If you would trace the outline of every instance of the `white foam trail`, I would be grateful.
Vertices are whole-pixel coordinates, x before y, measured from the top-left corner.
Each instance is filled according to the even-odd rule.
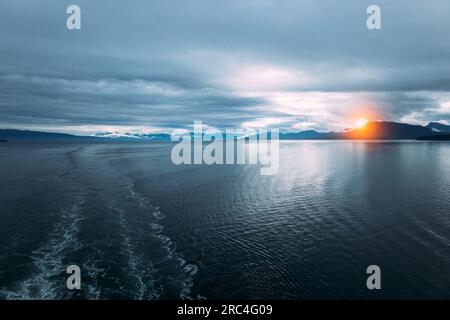
[[[49,240],[39,248],[33,251],[31,257],[34,266],[34,270],[32,276],[21,283],[16,290],[3,292],[8,299],[19,299],[23,300],[36,299],[55,299],[62,298],[62,293],[60,289],[65,287],[65,282],[59,283],[51,278],[55,278],[65,271],[63,260],[66,256],[66,250],[76,251],[80,249],[83,245],[78,241],[77,236],[79,229],[79,223],[82,219],[80,214],[81,208],[85,201],[85,194],[83,190],[75,190],[70,201],[65,208],[60,211],[60,219],[55,225],[49,236]]]
[[[124,210],[116,206],[110,201],[108,204],[109,209],[116,211],[118,213],[119,223],[124,232],[122,232],[123,238],[123,244],[122,251],[127,258],[128,262],[128,274],[135,278],[137,287],[137,293],[135,298],[140,300],[145,299],[156,299],[161,297],[155,288],[155,283],[156,279],[152,276],[155,274],[154,267],[150,261],[150,265],[144,262],[142,255],[138,255],[129,235],[132,231],[126,222],[125,217]],[[146,279],[150,277],[152,279]]]
[[[185,277],[181,282],[181,287],[179,295],[180,299],[191,299],[191,294],[194,283],[194,277],[198,271],[198,266],[192,264],[188,264],[181,253],[177,252],[176,248],[172,241],[168,236],[163,234],[163,226],[157,222],[153,222],[149,224],[153,232],[154,237],[160,241],[167,252],[167,259],[172,260],[177,263],[183,273],[184,273]],[[159,221],[165,218],[159,207],[152,206],[148,200],[138,192],[135,189],[134,183],[128,178],[123,178],[126,184],[126,188],[142,209],[146,210],[151,212],[156,221]]]
[[[100,251],[97,247],[94,247],[95,254],[88,257],[86,262],[83,264],[82,268],[83,272],[87,273],[89,279],[92,279],[87,286],[87,290],[86,297],[89,299],[96,300],[101,299],[102,292],[97,282],[99,275],[103,273],[105,270],[97,266],[103,259],[104,253]]]

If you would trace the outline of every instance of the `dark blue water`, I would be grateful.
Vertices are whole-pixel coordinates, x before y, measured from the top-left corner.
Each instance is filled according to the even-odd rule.
[[[254,165],[176,166],[170,162],[171,143],[117,143],[95,144],[65,143],[3,143],[0,149],[0,299],[56,299],[79,298],[99,299],[272,298],[286,299],[303,298],[426,298],[450,298],[450,144],[420,142],[302,141],[281,143],[279,174],[261,177],[259,167]],[[82,273],[82,288],[79,292],[66,289],[66,267],[71,264],[80,265]],[[366,267],[373,264],[379,265],[382,273],[382,290],[370,291],[366,289]]]

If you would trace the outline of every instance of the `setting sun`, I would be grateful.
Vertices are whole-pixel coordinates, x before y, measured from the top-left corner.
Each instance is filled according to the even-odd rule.
[[[365,126],[368,122],[368,120],[364,118],[361,118],[357,120],[355,124],[356,128],[361,128]]]

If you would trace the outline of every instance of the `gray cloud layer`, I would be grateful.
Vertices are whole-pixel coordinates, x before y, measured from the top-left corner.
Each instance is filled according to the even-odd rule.
[[[0,107],[2,111],[0,126],[51,129],[72,132],[91,132],[111,128],[165,130],[192,125],[194,120],[201,120],[213,127],[266,126],[274,125],[291,131],[302,128],[329,129],[348,126],[355,114],[392,120],[422,123],[433,120],[450,121],[450,63],[449,20],[450,2],[441,0],[431,2],[391,1],[338,1],[288,0],[282,1],[260,0],[210,0],[98,1],[76,0],[82,11],[82,31],[68,31],[65,26],[66,7],[74,1],[47,0],[37,1],[7,0],[2,2],[0,14]],[[382,9],[382,31],[368,31],[366,27],[366,7],[374,2]]]

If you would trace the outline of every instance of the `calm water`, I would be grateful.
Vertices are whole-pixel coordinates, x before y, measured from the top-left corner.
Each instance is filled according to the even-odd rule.
[[[258,166],[174,166],[170,160],[171,145],[167,143],[119,143],[97,144],[61,143],[0,143],[0,298],[18,299],[35,298],[51,299],[80,298],[102,299],[107,298],[153,299],[206,298],[450,298],[450,143],[402,142],[301,141],[281,143],[279,173],[274,176],[261,176]],[[65,288],[65,267],[71,264],[80,265],[82,272],[82,290],[75,293]],[[380,265],[382,273],[382,291],[366,290],[366,267],[372,264]]]

